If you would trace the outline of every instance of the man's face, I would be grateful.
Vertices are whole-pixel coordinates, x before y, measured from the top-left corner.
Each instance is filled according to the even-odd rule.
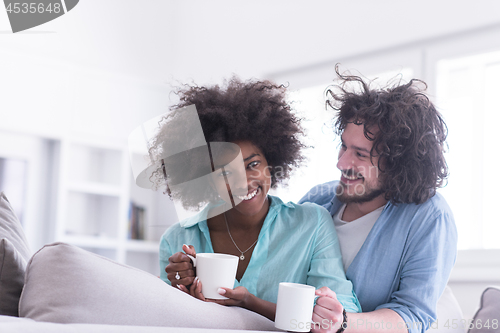
[[[383,193],[381,182],[379,178],[378,160],[378,156],[375,156],[370,159],[370,152],[374,143],[367,139],[364,134],[364,126],[352,123],[348,123],[342,135],[342,144],[338,159],[337,168],[342,171],[340,182],[336,190],[337,198],[344,203],[359,203],[368,202],[374,199]]]

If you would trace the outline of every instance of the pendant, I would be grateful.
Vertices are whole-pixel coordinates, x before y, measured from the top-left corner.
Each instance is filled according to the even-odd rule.
[[[245,258],[244,254],[242,253],[240,257],[240,259],[242,262]]]

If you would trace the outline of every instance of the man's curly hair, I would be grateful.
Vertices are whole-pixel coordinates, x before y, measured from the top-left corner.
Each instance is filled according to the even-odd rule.
[[[370,156],[379,156],[378,167],[381,173],[382,189],[385,193],[385,198],[393,203],[423,203],[436,194],[436,188],[442,187],[448,175],[448,170],[444,155],[447,127],[441,116],[424,92],[427,86],[423,81],[414,79],[407,83],[379,89],[374,89],[359,76],[340,74],[337,65],[336,72],[342,82],[326,91],[327,105],[337,111],[335,126],[336,134],[341,135],[348,123],[363,124],[366,139],[374,142]],[[361,90],[353,90],[352,84]]]
[[[195,104],[206,142],[223,142],[250,141],[262,151],[270,167],[271,181],[271,187],[276,187],[279,182],[288,178],[293,168],[298,167],[303,160],[302,148],[306,147],[299,141],[303,133],[299,118],[294,115],[290,106],[286,101],[286,86],[278,85],[266,80],[262,81],[251,80],[244,82],[236,77],[232,77],[222,86],[217,85],[206,87],[184,85],[175,92],[180,98],[180,103],[170,108],[175,111],[170,113],[160,121],[160,130],[150,144],[149,152],[154,164],[161,160],[164,145],[175,145],[179,139],[185,137],[182,126],[179,126],[179,119],[183,117],[174,110]],[[217,193],[207,184],[205,193],[189,192],[187,188],[183,193],[169,193],[171,197],[179,199],[185,208],[198,208],[207,201],[218,199]],[[196,163],[192,163],[196,156],[189,164],[184,164],[184,168],[188,165],[193,179],[207,173],[207,166]],[[171,180],[180,165],[166,165],[167,183],[171,184]],[[164,183],[163,170],[159,167],[153,176],[156,184]]]

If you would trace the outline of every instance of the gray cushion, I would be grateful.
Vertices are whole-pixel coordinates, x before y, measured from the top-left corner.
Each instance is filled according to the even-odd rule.
[[[24,282],[24,275],[27,262],[30,257],[30,253],[25,236],[20,223],[15,215],[9,202],[3,192],[0,195],[0,315],[18,316],[18,311],[19,297],[20,297]]]
[[[212,303],[203,302],[170,286],[157,277],[145,272],[113,261],[68,244],[56,243],[45,246],[32,257],[27,267],[25,285],[20,302],[20,316],[46,322],[130,325],[232,329],[274,330],[274,323],[266,318],[257,314],[238,307],[227,307]]]
[[[489,332],[490,333],[500,333],[500,287],[488,287],[483,293],[481,298],[481,302],[479,310],[475,314],[469,333]]]

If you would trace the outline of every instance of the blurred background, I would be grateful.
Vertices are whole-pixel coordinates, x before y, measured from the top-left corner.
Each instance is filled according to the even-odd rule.
[[[447,161],[451,172],[447,186],[440,190],[453,210],[459,232],[459,254],[449,283],[467,319],[473,317],[483,287],[500,283],[500,218],[496,208],[499,199],[500,179],[496,174],[498,146],[496,132],[500,117],[500,2],[495,0],[457,1],[450,0],[390,1],[236,1],[82,0],[72,11],[53,21],[23,32],[12,34],[6,12],[0,9],[0,189],[5,192],[22,222],[33,252],[48,242],[65,241],[158,275],[158,240],[164,230],[177,221],[175,209],[165,194],[138,188],[133,181],[129,158],[142,158],[127,151],[127,135],[144,122],[165,112],[176,102],[172,89],[182,83],[217,84],[234,74],[243,79],[270,79],[289,86],[289,97],[308,131],[308,164],[296,171],[288,185],[275,192],[286,200],[298,201],[313,185],[340,177],[336,165],[338,142],[332,131],[332,112],[324,108],[324,90],[334,81],[334,65],[339,62],[341,70],[359,73],[381,85],[418,78],[428,83],[428,93],[444,116],[449,128]]]

